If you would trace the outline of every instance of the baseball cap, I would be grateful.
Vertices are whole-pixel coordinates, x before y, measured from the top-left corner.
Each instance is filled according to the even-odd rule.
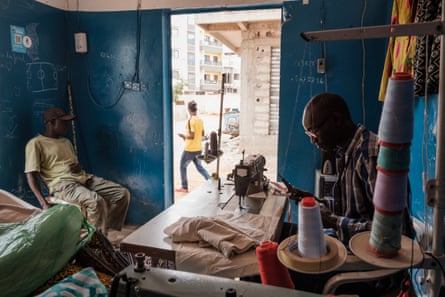
[[[192,111],[196,111],[197,109],[197,102],[193,100],[189,102],[188,103],[188,109]]]
[[[66,114],[65,111],[59,108],[49,108],[43,115],[43,121],[45,124],[53,120],[58,119],[68,121],[76,118],[76,115],[72,114]]]

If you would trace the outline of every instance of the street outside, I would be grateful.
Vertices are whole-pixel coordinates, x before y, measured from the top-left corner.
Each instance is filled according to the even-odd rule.
[[[223,152],[219,161],[219,173],[217,176],[225,180],[228,176],[243,157],[242,152],[242,148],[239,147],[239,137],[233,137],[227,134],[221,134],[221,144],[220,148]],[[176,134],[185,132],[186,119],[179,119],[175,121],[174,128],[174,188],[181,188],[181,183],[179,165],[180,159],[183,149],[184,141]],[[187,169],[187,174],[189,185],[189,191],[191,191],[202,184],[205,180],[202,176],[196,169],[192,162]],[[198,114],[203,119],[206,135],[210,135],[212,131],[218,132],[219,122],[219,115],[215,114]],[[264,174],[269,178],[275,177],[276,168],[270,168],[270,165],[275,163],[276,156],[264,156],[266,159],[266,166],[267,170]],[[217,159],[209,163],[202,161],[204,168],[206,168],[210,175],[217,174]],[[175,193],[175,201],[187,194],[185,193]],[[246,156],[253,153],[251,152],[246,152]],[[221,126],[225,126],[223,122]]]

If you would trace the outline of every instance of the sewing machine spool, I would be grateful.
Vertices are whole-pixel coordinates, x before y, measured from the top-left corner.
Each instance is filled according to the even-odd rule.
[[[309,274],[317,274],[326,273],[334,270],[343,265],[347,257],[347,251],[344,245],[339,241],[334,238],[327,235],[324,235],[327,247],[327,251],[326,255],[319,258],[305,258],[300,255],[298,249],[290,250],[289,245],[292,241],[298,240],[298,235],[294,235],[287,238],[280,243],[277,251],[277,255],[280,262],[288,268],[298,272]]]
[[[401,247],[396,254],[392,258],[384,257],[378,257],[375,253],[371,251],[371,247],[369,243],[371,233],[370,231],[366,231],[354,235],[349,242],[350,249],[354,255],[363,261],[376,266],[384,268],[397,269],[403,269],[418,265],[422,261],[423,257],[420,247],[417,241],[403,235],[401,238]]]

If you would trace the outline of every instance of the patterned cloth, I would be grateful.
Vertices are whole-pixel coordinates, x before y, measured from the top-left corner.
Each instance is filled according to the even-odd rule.
[[[416,49],[416,36],[399,36],[395,37],[390,37],[388,47],[384,68],[382,76],[378,100],[383,101],[385,98],[388,80],[394,72],[406,72],[412,74],[414,77],[414,60]],[[414,19],[417,6],[417,0],[394,0],[393,4],[391,24],[394,25],[412,23]]]
[[[78,297],[105,297],[109,295],[106,288],[99,279],[96,274],[93,268],[89,267],[67,277],[57,284],[53,286],[41,294],[40,294],[35,297],[57,297],[61,296]]]
[[[378,139],[377,135],[368,130],[363,126],[359,125],[353,138],[348,147],[338,149],[336,162],[340,176],[333,189],[334,201],[334,213],[337,219],[337,237],[347,246],[351,236],[361,231],[370,230],[374,209],[372,201],[377,173]]]
[[[415,59],[415,82],[414,91],[416,96],[424,96],[425,94],[438,93],[439,81],[440,57],[440,35],[421,35],[417,37]],[[416,23],[440,20],[441,16],[441,0],[419,0],[417,11],[416,19]]]

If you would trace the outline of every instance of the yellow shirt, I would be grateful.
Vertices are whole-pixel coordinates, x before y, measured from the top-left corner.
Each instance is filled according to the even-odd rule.
[[[61,137],[62,138],[52,138],[41,135],[38,135],[30,140],[27,144],[25,150],[25,173],[32,172],[39,172],[41,178],[51,192],[54,186],[61,181],[65,180],[78,182],[83,184],[92,176],[84,171],[77,173],[71,173],[69,166],[71,164],[77,164],[78,160],[73,147],[69,139]]]
[[[202,138],[204,131],[204,127],[202,119],[197,116],[192,116],[186,123],[185,132],[186,130],[186,135],[187,137],[192,133],[190,132],[194,132],[194,138],[192,139],[186,138],[185,143],[184,150],[190,152],[197,152],[202,150]]]

